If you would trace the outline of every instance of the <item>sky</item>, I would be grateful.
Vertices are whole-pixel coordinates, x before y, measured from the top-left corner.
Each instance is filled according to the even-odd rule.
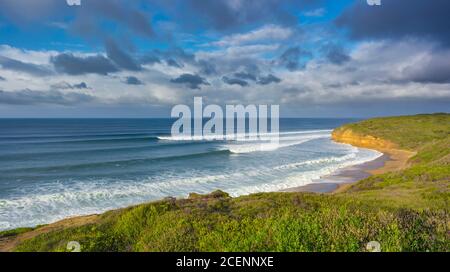
[[[61,117],[133,118],[170,117],[171,108],[177,104],[192,104],[194,96],[202,96],[205,104],[279,104],[282,117],[351,117],[355,118],[450,111],[450,0],[381,0],[381,5],[368,5],[367,0],[92,0],[80,0],[80,5],[69,5],[67,0],[0,0],[0,118]]]

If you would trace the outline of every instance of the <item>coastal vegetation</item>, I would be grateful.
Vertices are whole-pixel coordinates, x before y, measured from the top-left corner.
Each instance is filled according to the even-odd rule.
[[[333,136],[335,140],[380,150],[405,150],[413,154],[403,169],[387,173],[374,175],[334,194],[296,193],[262,193],[232,198],[225,192],[217,191],[207,195],[192,194],[186,199],[167,198],[159,201],[111,211],[85,219],[81,217],[70,222],[0,233],[0,249],[18,251],[67,251],[67,242],[79,241],[82,251],[365,251],[368,241],[379,241],[382,251],[450,251],[449,217],[450,183],[450,114],[440,114],[377,118],[342,126],[334,131]]]

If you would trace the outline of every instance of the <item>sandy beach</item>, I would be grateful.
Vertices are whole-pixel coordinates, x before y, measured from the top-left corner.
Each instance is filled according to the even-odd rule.
[[[317,180],[310,184],[303,186],[286,189],[284,192],[303,192],[326,193],[337,193],[345,191],[348,188],[354,183],[373,175],[402,170],[408,166],[408,160],[417,153],[408,151],[390,148],[372,148],[384,154],[377,159],[362,164],[346,167],[330,175],[325,176]]]
[[[335,142],[343,143],[352,145],[356,147],[374,149],[384,154],[375,160],[366,163],[345,168],[330,175],[324,177],[317,181],[325,185],[312,183],[308,188],[293,188],[288,191],[304,191],[322,193],[338,193],[344,191],[354,183],[373,175],[382,174],[402,170],[409,166],[409,159],[418,153],[409,151],[398,149],[396,144],[389,141],[368,135],[361,135],[348,129],[340,130],[338,129],[333,131],[332,138]]]
[[[304,186],[290,188],[282,191],[287,192],[304,192],[325,193],[329,193],[337,191],[340,188],[349,184],[351,184],[368,177],[375,171],[380,170],[386,166],[387,162],[391,160],[390,156],[384,153],[382,156],[372,161],[357,165],[350,166],[339,170],[338,171],[314,181],[311,183]]]

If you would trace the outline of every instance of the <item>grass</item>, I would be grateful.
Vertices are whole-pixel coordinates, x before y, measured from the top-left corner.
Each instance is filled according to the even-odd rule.
[[[370,135],[390,141],[398,145],[400,149],[411,150],[416,150],[435,141],[446,139],[450,136],[450,114],[442,113],[435,114],[426,114],[410,116],[375,118],[352,124],[345,125],[340,129],[349,129],[362,135]]]
[[[20,245],[17,251],[64,251],[68,242],[74,240],[80,242],[83,251],[363,251],[366,243],[375,239],[381,243],[384,251],[443,251],[449,248],[445,223],[447,219],[446,213],[438,211],[417,211],[406,209],[394,209],[379,207],[374,203],[367,203],[349,198],[322,195],[290,193],[267,193],[235,198],[225,196],[218,198],[200,198],[172,201],[161,201],[107,213],[96,223],[75,228],[66,229],[41,235]]]
[[[346,194],[352,197],[380,203],[397,208],[405,207],[417,209],[427,209],[431,207],[448,211],[450,196],[450,114],[433,114],[431,115],[422,115],[382,118],[372,119],[353,124],[346,125],[339,129],[350,129],[357,134],[374,136],[391,141],[401,148],[418,153],[410,161],[411,165],[408,169],[398,172],[388,173],[381,175],[375,175],[361,181],[350,188]]]
[[[417,155],[411,159],[411,167],[402,171],[373,176],[359,182],[343,193],[328,195],[305,193],[263,193],[233,198],[220,191],[207,195],[191,194],[188,199],[168,199],[104,213],[93,223],[48,232],[21,242],[15,251],[65,251],[68,241],[80,241],[82,251],[307,251],[364,251],[366,243],[373,240],[381,243],[382,251],[450,251],[449,228],[449,186],[450,180],[449,153],[450,114],[437,114],[404,117],[379,118],[343,126],[363,135],[371,135],[392,141],[402,148],[417,151]]]

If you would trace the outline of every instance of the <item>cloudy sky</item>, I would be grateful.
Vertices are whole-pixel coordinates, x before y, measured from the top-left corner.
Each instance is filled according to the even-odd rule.
[[[81,6],[68,6],[65,0],[0,0],[0,117],[169,117],[171,106],[181,103],[191,104],[194,96],[204,96],[205,103],[228,104],[280,104],[281,116],[298,117],[360,117],[450,111],[450,0],[382,0],[382,6],[369,6],[365,0],[87,0],[81,0]]]

